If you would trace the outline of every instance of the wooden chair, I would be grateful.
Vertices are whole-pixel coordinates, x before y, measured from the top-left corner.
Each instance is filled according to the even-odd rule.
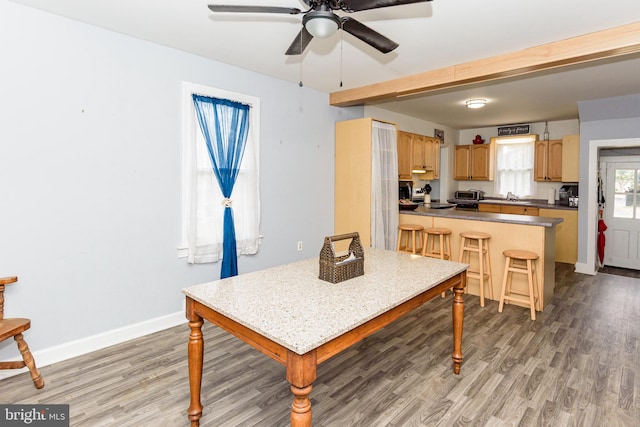
[[[22,318],[14,318],[4,319],[4,289],[6,284],[10,284],[17,281],[17,276],[0,278],[0,342],[12,337],[14,338],[24,361],[10,361],[0,362],[0,369],[20,369],[26,366],[29,370],[36,388],[41,389],[44,385],[44,380],[37,368],[33,357],[26,343],[23,338],[22,333],[30,328],[30,319]]]

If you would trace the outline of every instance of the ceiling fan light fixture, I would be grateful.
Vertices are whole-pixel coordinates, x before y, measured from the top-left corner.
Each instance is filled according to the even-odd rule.
[[[320,38],[325,38],[330,36],[337,31],[340,26],[340,18],[331,11],[318,10],[320,11],[313,11],[306,14],[303,18],[303,24],[306,29],[312,36]]]
[[[486,105],[487,101],[486,99],[471,99],[466,101],[465,100],[466,107],[472,109],[477,109],[482,108]]]

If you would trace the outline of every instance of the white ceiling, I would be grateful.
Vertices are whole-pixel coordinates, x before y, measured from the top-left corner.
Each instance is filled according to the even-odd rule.
[[[12,0],[20,3],[104,28],[296,83],[302,80],[304,85],[327,93],[357,87],[515,51],[638,21],[640,17],[640,2],[636,0],[543,0],[531,1],[483,0],[442,0],[357,12],[350,15],[401,45],[389,54],[383,54],[348,34],[340,31],[327,39],[314,39],[302,56],[285,56],[284,53],[301,27],[302,15],[256,14],[212,14],[206,4],[261,5],[307,8],[302,0],[127,0]],[[471,128],[517,123],[578,118],[577,101],[640,93],[640,54],[620,60],[577,67],[562,71],[550,71],[527,77],[469,86],[460,89],[377,104],[385,108],[455,128]],[[489,102],[485,109],[471,111],[463,107],[464,100],[473,97],[487,98]]]

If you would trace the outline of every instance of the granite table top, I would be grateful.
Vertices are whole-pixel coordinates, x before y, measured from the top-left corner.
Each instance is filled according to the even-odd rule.
[[[181,291],[187,296],[253,330],[300,355],[308,352],[452,277],[466,270],[467,264],[378,249],[368,248],[364,254],[364,275],[335,284],[319,279],[319,258],[314,258],[185,288]]]

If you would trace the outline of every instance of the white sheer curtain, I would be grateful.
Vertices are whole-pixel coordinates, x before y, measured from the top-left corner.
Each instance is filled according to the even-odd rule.
[[[184,82],[183,86],[184,110],[182,208],[182,233],[178,254],[187,258],[188,263],[203,263],[216,262],[222,259],[224,199],[212,170],[211,163],[203,137],[198,125],[191,94],[195,93],[247,103],[252,106],[250,124],[245,151],[239,174],[231,196],[235,226],[237,255],[244,255],[258,253],[260,241],[259,141],[259,99]]]
[[[510,192],[520,197],[533,195],[535,192],[533,175],[534,173],[534,155],[535,137],[529,141],[525,140],[513,140],[505,139],[496,141],[496,166],[495,193],[501,195],[505,196]]]
[[[188,220],[189,263],[200,263],[215,262],[222,259],[224,198],[211,168],[211,164],[203,137],[200,133],[196,139],[196,166],[193,172],[196,176],[195,183],[191,189],[192,208]],[[240,171],[232,194],[233,210],[236,238],[236,248],[238,256],[258,253],[259,239],[260,209],[258,159],[258,150],[250,130]]]
[[[371,208],[371,246],[375,248],[383,248],[395,251],[397,239],[398,213],[398,169],[397,146],[396,140],[397,134],[395,126],[387,123],[372,121],[372,184],[371,193],[372,197]]]

